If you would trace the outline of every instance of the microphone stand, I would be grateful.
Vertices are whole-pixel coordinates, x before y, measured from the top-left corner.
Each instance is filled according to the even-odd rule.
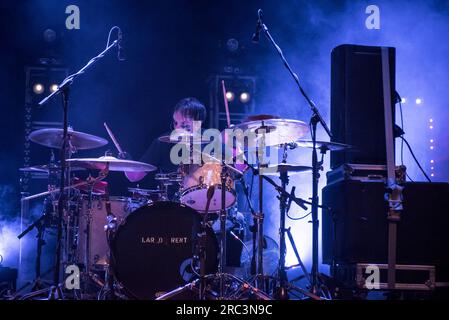
[[[48,102],[52,97],[60,93],[62,94],[63,106],[63,140],[61,152],[61,160],[60,158],[61,167],[60,188],[61,192],[58,201],[58,219],[57,242],[54,278],[54,287],[52,287],[52,292],[50,293],[50,297],[54,297],[54,290],[58,290],[59,297],[61,296],[60,287],[61,289],[60,280],[60,274],[61,254],[62,248],[61,244],[62,240],[62,222],[64,213],[64,209],[66,205],[65,192],[65,180],[67,164],[66,161],[68,150],[69,141],[68,140],[68,117],[69,95],[69,89],[75,79],[86,71],[90,67],[103,57],[109,51],[114,47],[118,45],[118,41],[116,39],[112,44],[108,45],[105,50],[93,58],[83,67],[77,72],[67,77],[59,84],[58,89],[39,102],[38,105],[41,106]]]
[[[252,205],[248,190],[248,186],[247,186],[243,176],[242,176],[240,180],[241,185],[250,210],[251,214],[253,218],[253,226],[249,228],[252,233],[252,242],[253,248],[256,248],[257,234],[257,215]],[[255,274],[256,276],[256,251],[253,249],[252,255],[251,262],[250,274],[254,276]]]
[[[292,69],[286,59],[281,49],[277,44],[271,35],[267,27],[262,20],[262,15],[258,13],[259,18],[258,25],[260,22],[261,29],[278,53],[284,65],[294,80],[298,87],[300,92],[307,102],[312,112],[312,115],[310,121],[312,144],[313,144],[312,157],[312,226],[312,261],[311,276],[312,284],[311,291],[317,294],[319,285],[318,282],[318,253],[319,249],[318,240],[319,227],[318,212],[318,207],[320,207],[318,203],[318,185],[320,176],[319,172],[320,168],[316,148],[316,138],[317,124],[320,123],[330,138],[333,138],[330,130],[313,101],[308,96],[300,84],[299,78],[295,72]]]

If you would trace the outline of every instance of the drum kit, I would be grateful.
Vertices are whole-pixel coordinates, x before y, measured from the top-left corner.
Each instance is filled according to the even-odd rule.
[[[244,171],[204,153],[202,164],[181,164],[177,172],[156,174],[155,178],[159,185],[157,190],[129,188],[130,196],[109,196],[107,176],[110,171],[125,172],[151,172],[157,169],[154,165],[115,157],[110,154],[96,158],[70,158],[73,153],[106,145],[108,141],[99,137],[68,129],[69,155],[66,161],[66,188],[62,191],[50,182],[48,191],[23,198],[22,201],[45,197],[45,202],[51,204],[40,219],[24,231],[19,238],[38,225],[41,232],[46,225],[41,223],[49,216],[57,220],[58,196],[66,195],[63,222],[62,266],[77,265],[81,271],[82,288],[73,292],[73,298],[126,299],[276,299],[279,287],[297,291],[304,297],[320,300],[320,296],[287,283],[285,272],[285,215],[292,201],[302,206],[310,203],[286,191],[289,175],[312,171],[311,167],[287,163],[287,150],[297,147],[312,147],[311,142],[301,139],[308,131],[308,127],[304,122],[261,115],[251,117],[233,128],[252,131],[258,141],[255,145],[275,146],[284,151],[281,163],[267,165],[260,163],[253,165],[245,161]],[[280,234],[279,245],[263,233],[263,181],[268,181],[279,192],[280,210]],[[253,217],[252,241],[244,242],[244,236],[238,232],[246,229],[245,217],[236,210],[237,197],[236,182],[241,182]],[[31,141],[52,149],[62,149],[62,129],[40,129],[28,135]],[[226,273],[229,241],[227,237],[241,243],[240,265],[247,270],[242,273]],[[250,171],[259,176],[259,211],[253,209],[244,177]],[[56,179],[62,167],[53,163],[47,165],[22,168],[21,171],[44,172],[49,173],[49,181]],[[341,150],[349,146],[327,142],[319,142],[315,145],[322,150]],[[20,297],[30,299],[49,291],[36,284],[32,292]],[[166,188],[171,185],[179,186],[176,198],[170,198]],[[40,256],[42,243],[39,241],[36,280],[40,281]],[[122,151],[110,129],[106,127],[120,155]],[[74,174],[84,170],[90,173],[84,181]],[[181,143],[163,135],[159,140],[168,143]],[[280,176],[282,183],[280,187],[268,175]],[[276,260],[277,266],[270,266],[266,262]],[[304,272],[308,275],[307,271],[297,255]],[[258,134],[261,128],[265,129],[261,138]],[[206,141],[199,140],[192,143],[206,144]],[[261,168],[268,169],[266,174],[262,174]]]

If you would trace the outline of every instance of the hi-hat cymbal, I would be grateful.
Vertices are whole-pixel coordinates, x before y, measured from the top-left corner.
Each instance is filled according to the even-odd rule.
[[[132,193],[132,194],[136,194],[144,196],[158,195],[164,192],[158,189],[150,189],[132,188],[128,188],[128,191]]]
[[[265,132],[265,146],[274,146],[289,143],[296,141],[307,134],[309,131],[308,125],[303,121],[288,119],[280,119],[275,117],[271,118],[265,116],[260,119],[246,122],[234,126],[234,129],[240,129],[245,133],[250,133],[254,136],[256,141],[249,141],[249,148],[254,147],[257,143],[261,143],[262,138]],[[258,118],[254,116],[248,119]]]
[[[154,171],[158,168],[150,164],[130,160],[118,159],[114,157],[110,156],[103,156],[99,158],[77,158],[66,160],[75,166],[83,167],[88,169],[99,170],[103,170],[108,167],[110,171],[133,172],[149,172]]]
[[[264,169],[263,175],[268,175],[279,175],[278,174],[286,172],[290,174],[295,174],[299,173],[310,172],[312,171],[312,167],[286,163],[279,163],[281,164],[274,165],[270,165],[267,167],[262,169]]]
[[[352,148],[352,146],[350,145],[340,143],[323,141],[316,141],[316,148],[319,149],[323,149],[327,151],[338,151]],[[313,144],[311,140],[298,140],[294,143],[299,147],[310,148],[313,148]]]
[[[169,135],[164,135],[159,137],[158,140],[165,143],[171,143],[175,144],[179,143],[183,143],[188,144],[186,143],[201,144],[206,144],[210,142],[210,139],[204,139],[201,135],[197,135],[187,132],[185,133],[179,133],[173,136]]]
[[[84,150],[97,148],[108,144],[108,141],[100,137],[85,133],[81,132],[74,131],[70,129],[68,131],[68,136],[71,148],[78,150]],[[63,129],[51,128],[47,128],[45,129],[41,129],[31,132],[29,136],[30,140],[36,143],[47,147],[61,149],[63,141]]]

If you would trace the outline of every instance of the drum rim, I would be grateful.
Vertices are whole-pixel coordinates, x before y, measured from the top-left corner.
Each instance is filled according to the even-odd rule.
[[[210,186],[206,185],[200,186],[201,185],[197,185],[188,188],[183,191],[180,196],[181,201],[182,201],[182,197],[184,197],[188,192],[206,189]],[[234,188],[229,188],[231,187],[226,186],[225,191],[230,193],[232,194],[234,198],[231,204],[230,205],[225,207],[225,209],[228,209],[232,207],[236,204],[237,198],[236,192]],[[200,213],[204,213],[206,211],[204,210],[198,210],[191,207],[189,207]],[[212,213],[215,213],[220,211],[221,209],[219,210],[211,210],[208,212]],[[221,185],[215,185],[215,187],[221,190]]]

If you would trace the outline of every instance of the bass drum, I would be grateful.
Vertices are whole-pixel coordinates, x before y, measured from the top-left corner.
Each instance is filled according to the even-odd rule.
[[[194,209],[178,203],[161,201],[139,208],[128,216],[125,221],[118,229],[111,244],[112,266],[116,278],[130,297],[138,299],[154,299],[165,293],[175,289],[196,278],[195,272],[199,272],[199,265],[197,260],[193,261],[192,257],[197,254],[198,235],[201,230],[201,217]],[[216,273],[218,264],[218,242],[212,230],[209,226],[206,233],[206,274]]]

